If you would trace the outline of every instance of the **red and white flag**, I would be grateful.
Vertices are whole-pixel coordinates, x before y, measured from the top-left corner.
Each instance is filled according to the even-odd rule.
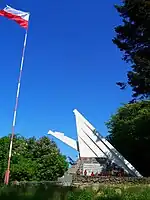
[[[26,29],[28,28],[29,15],[31,15],[27,12],[26,12],[18,10],[15,9],[10,7],[11,6],[7,6],[2,10],[0,10],[0,16],[3,16],[9,19],[13,20],[17,23],[22,27]]]

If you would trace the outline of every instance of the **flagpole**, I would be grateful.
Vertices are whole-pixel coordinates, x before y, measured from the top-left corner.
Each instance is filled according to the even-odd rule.
[[[20,70],[19,74],[18,83],[16,97],[14,111],[13,115],[12,128],[11,141],[10,139],[9,153],[8,160],[7,169],[5,173],[5,177],[4,182],[7,186],[9,182],[10,170],[10,166],[12,154],[12,149],[13,141],[15,133],[16,117],[17,115],[18,103],[20,91],[21,81],[23,68],[24,60],[26,45],[27,43],[28,29],[26,29],[24,40],[24,44],[22,54],[21,62],[20,66]]]

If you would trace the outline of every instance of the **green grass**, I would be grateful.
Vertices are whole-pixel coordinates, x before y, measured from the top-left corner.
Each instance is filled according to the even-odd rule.
[[[0,200],[7,200],[11,199],[18,200],[67,200],[150,200],[150,187],[146,186],[134,186],[130,187],[116,186],[110,187],[102,186],[98,189],[97,190],[93,190],[92,188],[81,189],[70,187],[64,187],[45,184],[40,184],[42,185],[35,185],[33,186],[29,185],[15,186],[1,187],[0,190]]]

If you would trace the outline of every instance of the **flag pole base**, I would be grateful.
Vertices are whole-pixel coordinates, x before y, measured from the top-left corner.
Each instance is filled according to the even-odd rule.
[[[5,185],[8,185],[9,181],[10,170],[8,168],[5,173],[5,177],[4,182]]]

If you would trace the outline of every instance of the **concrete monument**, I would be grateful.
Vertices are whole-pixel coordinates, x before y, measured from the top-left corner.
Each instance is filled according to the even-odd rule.
[[[83,115],[81,115],[76,109],[72,112],[74,112],[76,121],[77,133],[77,141],[68,137],[63,134],[65,133],[58,132],[54,132],[50,130],[49,130],[48,134],[49,134],[55,137],[79,152],[79,158],[76,165],[74,166],[72,171],[77,172],[78,169],[83,176],[86,173],[87,176],[93,174],[101,174],[107,171],[109,171],[110,167],[116,167],[116,166],[124,171],[124,173],[128,174],[129,176],[138,177],[142,177],[140,173],[111,145],[101,134],[97,132],[97,131],[91,123],[85,119]]]

